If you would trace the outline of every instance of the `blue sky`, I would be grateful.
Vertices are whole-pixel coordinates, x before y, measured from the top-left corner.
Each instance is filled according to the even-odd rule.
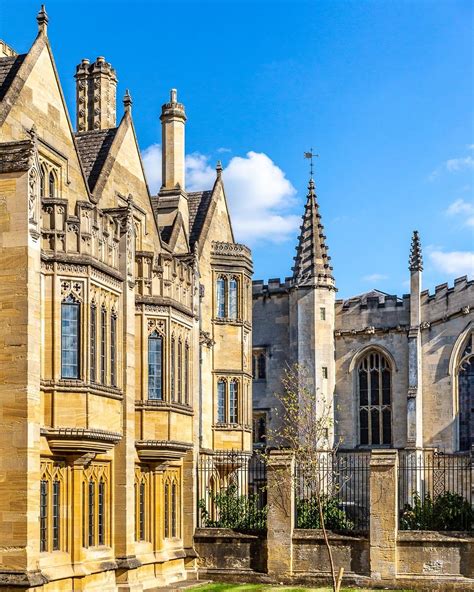
[[[221,158],[238,240],[249,242],[254,254],[256,279],[289,276],[308,179],[308,167],[302,153],[313,146],[318,153],[316,180],[325,231],[340,297],[347,297],[375,287],[398,295],[407,291],[407,260],[412,229],[420,230],[425,260],[424,286],[429,288],[474,270],[474,205],[473,194],[474,150],[473,109],[473,4],[469,1],[356,1],[256,1],[120,2],[50,0],[46,6],[50,18],[49,35],[70,111],[74,113],[74,70],[79,60],[103,55],[115,66],[119,79],[118,98],[129,88],[133,98],[133,115],[152,187],[159,185],[160,130],[158,117],[171,87],[176,87],[187,111],[188,187],[205,189],[213,182],[215,161]],[[0,0],[0,35],[19,52],[28,50],[36,33],[37,2]]]

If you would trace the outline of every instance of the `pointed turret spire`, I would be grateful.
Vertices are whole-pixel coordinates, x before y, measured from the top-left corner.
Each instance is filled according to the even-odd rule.
[[[126,89],[123,99],[124,110],[127,112],[131,112],[132,102],[133,104],[132,98],[128,89]]]
[[[296,285],[312,285],[334,289],[334,278],[332,274],[332,268],[329,263],[330,259],[327,246],[325,242],[324,227],[321,222],[314,181],[311,175],[308,187],[307,200],[296,251],[295,264],[293,268],[293,278]]]
[[[38,28],[40,32],[47,33],[48,17],[44,4],[42,4],[39,12],[36,18],[38,24]]]
[[[410,253],[409,262],[409,269],[411,272],[422,271],[423,269],[423,265],[421,245],[419,234],[416,229],[413,233],[412,237]]]
[[[216,170],[216,174],[218,179],[221,178],[223,169],[222,164],[220,160],[217,161]]]

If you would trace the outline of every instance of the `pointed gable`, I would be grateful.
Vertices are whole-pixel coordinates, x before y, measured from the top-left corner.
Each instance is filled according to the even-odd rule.
[[[117,131],[117,128],[108,129],[84,132],[75,134],[80,157],[87,178],[90,191],[93,192],[96,184],[107,158]]]
[[[334,288],[334,279],[332,273],[332,268],[329,263],[330,259],[325,241],[326,237],[323,232],[324,228],[321,222],[314,181],[311,177],[308,187],[307,199],[301,227],[301,231],[296,249],[295,264],[293,268],[293,279],[296,284],[301,286],[308,285],[313,285]]]

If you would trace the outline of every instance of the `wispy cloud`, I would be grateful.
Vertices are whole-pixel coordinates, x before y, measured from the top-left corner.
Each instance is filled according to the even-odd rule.
[[[462,199],[457,199],[447,208],[446,213],[451,216],[462,216],[463,220],[463,224],[469,227],[474,227],[474,204],[466,201]]]
[[[434,267],[439,271],[452,275],[467,275],[471,276],[474,275],[474,252],[470,251],[444,251],[436,247],[434,248],[427,248],[429,258]]]
[[[373,273],[373,274],[366,275],[362,277],[362,280],[368,282],[375,282],[382,281],[388,279],[388,276],[384,274],[377,273]]]
[[[217,153],[229,153],[233,151],[229,148],[225,147],[221,147],[217,149]]]
[[[433,181],[440,176],[443,172],[454,173],[460,172],[466,170],[474,169],[474,157],[470,155],[463,156],[449,159],[445,161],[434,169],[430,174],[428,178],[431,181]],[[470,144],[465,147],[469,150],[474,150],[474,144]]]
[[[296,190],[280,169],[267,154],[250,151],[243,157],[234,155],[223,172],[226,194],[232,215],[232,221],[237,240],[253,244],[259,242],[276,243],[284,241],[294,236],[301,221],[301,216],[290,214],[289,210],[294,203]],[[212,188],[216,175],[215,170],[209,163],[209,157],[196,152],[186,156],[186,190],[192,191]],[[161,145],[153,144],[143,151],[142,155],[150,191],[154,194],[158,192],[161,186],[161,166],[162,154]]]

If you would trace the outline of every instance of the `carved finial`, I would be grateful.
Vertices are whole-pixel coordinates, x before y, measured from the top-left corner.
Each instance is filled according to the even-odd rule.
[[[173,103],[177,103],[177,89],[171,89],[170,92],[170,102]]]
[[[33,124],[28,133],[29,133],[30,137],[34,144],[35,143],[37,142],[37,129],[35,124]]]
[[[223,169],[222,164],[220,160],[218,160],[216,166],[217,179],[221,178],[222,173]]]
[[[131,111],[132,103],[133,103],[132,98],[128,89],[126,89],[125,94],[123,99],[123,103],[125,111],[125,112],[129,112]]]
[[[421,244],[418,231],[415,230],[412,237],[409,262],[409,270],[412,272],[419,271],[423,271],[423,264],[422,255]]]
[[[45,5],[43,4],[36,18],[37,20],[39,32],[46,34],[47,32],[48,16],[46,12]]]

